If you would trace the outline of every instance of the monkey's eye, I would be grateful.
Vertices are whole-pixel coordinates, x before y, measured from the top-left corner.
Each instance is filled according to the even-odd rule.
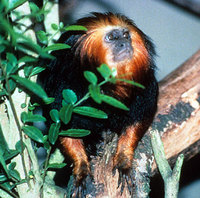
[[[127,31],[123,33],[123,37],[127,39],[130,37],[129,32]]]
[[[109,33],[106,37],[106,40],[110,41],[114,40],[114,37],[112,33],[110,35]]]

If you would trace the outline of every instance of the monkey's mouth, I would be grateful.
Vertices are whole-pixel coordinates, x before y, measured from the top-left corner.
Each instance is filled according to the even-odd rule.
[[[122,49],[124,50],[119,51],[116,56],[116,53],[113,60],[116,62],[119,62],[124,61],[130,59],[132,59],[133,54],[133,50],[127,49]]]

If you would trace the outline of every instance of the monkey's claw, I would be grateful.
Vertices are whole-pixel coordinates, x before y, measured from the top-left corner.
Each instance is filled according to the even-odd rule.
[[[134,186],[134,182],[131,169],[132,168],[128,169],[124,169],[120,167],[116,167],[118,166],[114,167],[113,172],[113,177],[115,174],[117,169],[119,173],[118,184],[118,188],[119,188],[121,184],[121,189],[120,191],[122,196],[125,186],[126,184],[128,189],[128,190],[131,196],[132,192],[132,190]]]
[[[88,184],[91,185],[93,181],[93,179],[91,175],[86,176],[81,182],[79,181],[78,183],[74,178],[74,188],[72,189],[72,193],[71,197],[74,198],[85,198],[88,193],[87,190],[87,186]]]

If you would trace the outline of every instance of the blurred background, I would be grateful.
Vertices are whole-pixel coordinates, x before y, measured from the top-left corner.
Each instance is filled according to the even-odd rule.
[[[157,72],[157,79],[161,80],[168,74],[179,66],[198,50],[200,49],[200,0],[61,0],[60,13],[60,17],[62,22],[69,24],[73,23],[77,19],[86,16],[91,12],[111,12],[123,14],[132,19],[141,30],[151,38],[156,46],[157,56],[156,61],[158,69]],[[197,156],[185,163],[183,168],[180,186],[179,198],[200,198],[200,156]],[[164,187],[160,176],[158,176],[152,180],[152,187],[151,198],[159,198],[164,197],[163,192]]]

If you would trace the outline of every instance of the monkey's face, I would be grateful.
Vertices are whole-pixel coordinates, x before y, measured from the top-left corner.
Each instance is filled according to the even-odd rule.
[[[106,34],[104,38],[104,42],[108,49],[110,49],[112,56],[112,61],[115,62],[120,62],[125,60],[132,59],[133,53],[133,49],[131,40],[131,36],[129,30],[126,28],[116,28],[111,30],[107,33]]]

